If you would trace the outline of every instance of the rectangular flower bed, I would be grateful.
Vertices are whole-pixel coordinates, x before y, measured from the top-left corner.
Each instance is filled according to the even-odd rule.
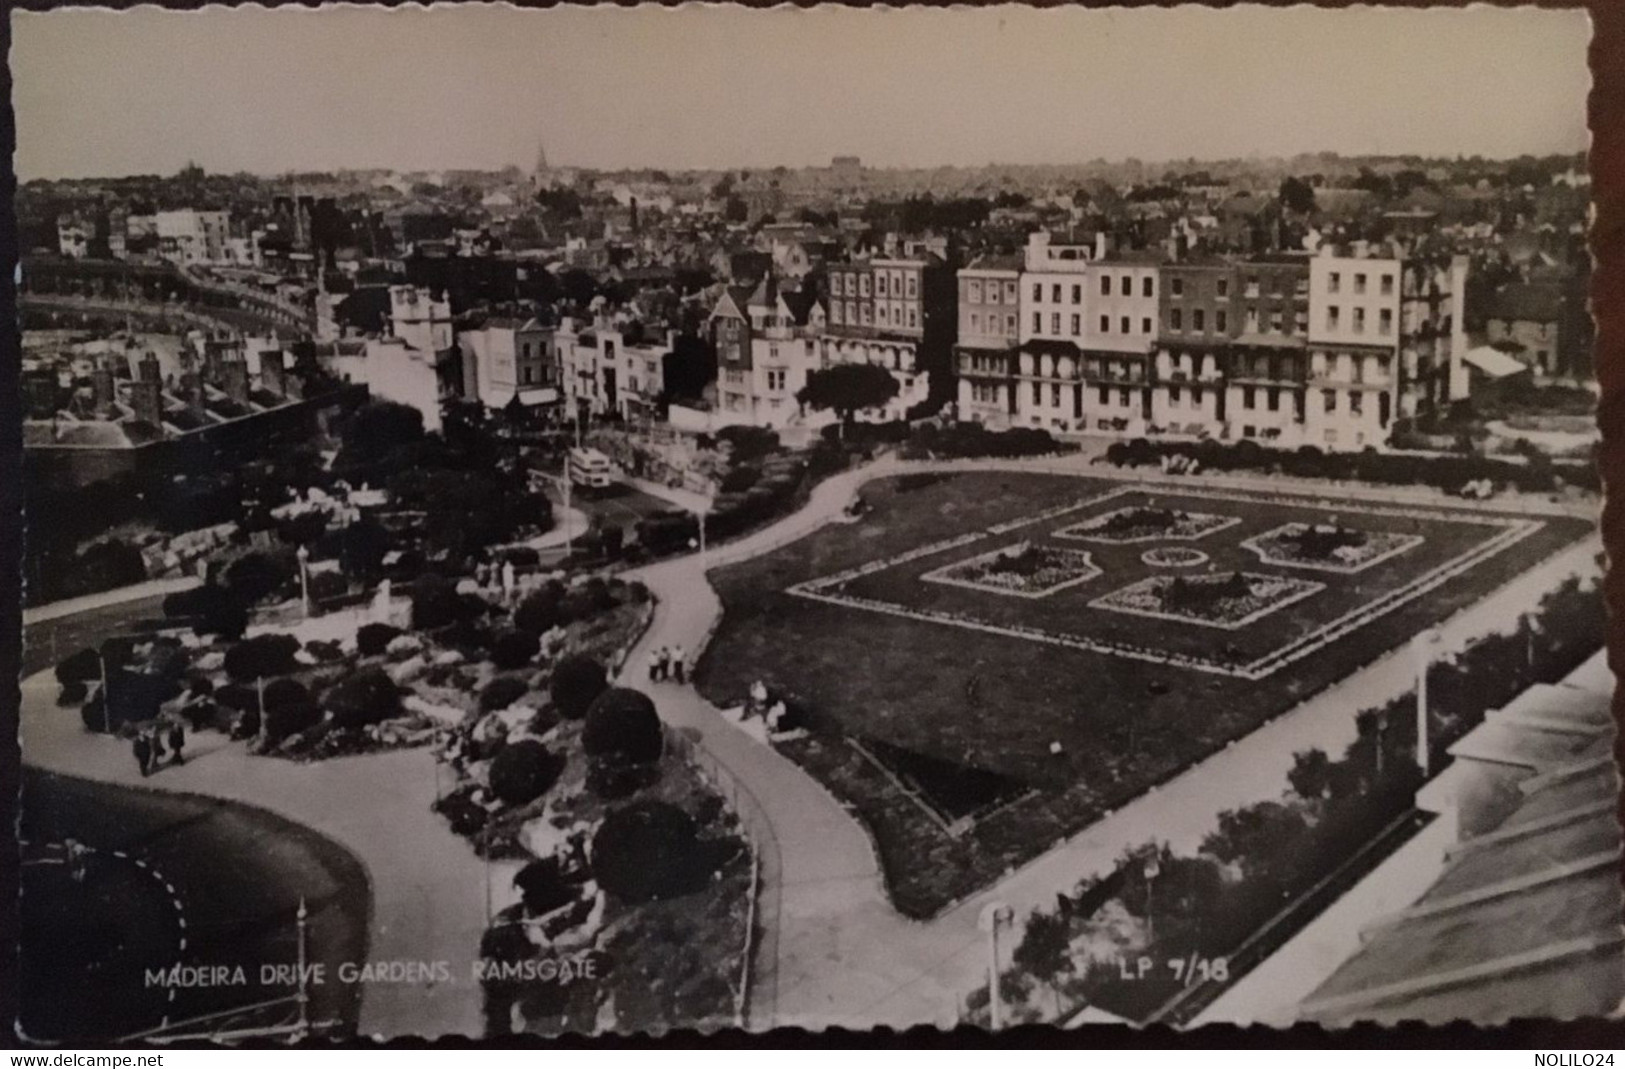
[[[1235,572],[1200,576],[1153,575],[1089,602],[1091,608],[1179,621],[1232,631],[1324,589],[1324,584],[1274,575]]]
[[[998,594],[1030,598],[1041,598],[1083,583],[1102,574],[1086,551],[1054,547],[1022,541],[924,573],[922,581],[963,587]]]

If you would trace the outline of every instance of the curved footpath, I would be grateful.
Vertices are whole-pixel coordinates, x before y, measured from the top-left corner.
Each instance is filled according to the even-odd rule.
[[[83,731],[77,709],[56,707],[57,685],[49,669],[21,681],[21,738],[25,763],[33,768],[134,788],[211,796],[258,807],[320,832],[346,849],[365,867],[373,895],[368,961],[373,962],[448,962],[453,983],[364,984],[358,1028],[363,1035],[481,1035],[480,992],[470,973],[484,927],[484,866],[469,847],[429,807],[435,799],[435,771],[430,751],[422,748],[304,763],[252,756],[212,731],[191,736],[187,762],[142,778],[127,743]]]
[[[651,625],[628,658],[621,679],[654,692],[663,717],[684,730],[746,790],[755,803],[743,816],[780,861],[764,863],[763,926],[775,925],[759,942],[749,1026],[861,1027],[955,1023],[963,997],[986,980],[986,937],[976,925],[985,904],[1002,900],[1020,915],[1047,907],[1083,878],[1108,872],[1124,850],[1154,838],[1191,852],[1217,824],[1219,812],[1278,796],[1297,752],[1316,746],[1335,753],[1355,737],[1354,713],[1408,690],[1413,670],[1405,647],[1395,650],[1087,828],[998,883],[927,922],[912,921],[891,908],[872,842],[858,818],[794,763],[739,729],[691,687],[647,682],[645,666],[654,647],[677,645],[695,660],[720,620],[722,607],[704,572],[763,554],[813,532],[840,514],[864,482],[904,472],[997,470],[1074,475],[1191,487],[1223,487],[1328,493],[1328,484],[1286,479],[1248,480],[1225,476],[1173,476],[1090,466],[1086,457],[1016,461],[881,462],[832,477],[817,487],[804,508],[753,534],[699,555],[674,558],[627,573],[643,581],[659,599]],[[1447,648],[1505,626],[1568,574],[1595,574],[1596,540],[1584,539],[1439,625]],[[1463,507],[1435,491],[1339,486],[1329,492],[1345,498]],[[1574,515],[1576,507],[1529,499],[1487,506],[1495,510]]]

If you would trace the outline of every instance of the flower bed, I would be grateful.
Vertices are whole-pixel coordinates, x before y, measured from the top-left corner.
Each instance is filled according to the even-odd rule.
[[[1182,568],[1199,566],[1210,559],[1207,554],[1189,547],[1171,546],[1162,546],[1145,551],[1141,556],[1142,562],[1158,567]]]
[[[1111,511],[1054,532],[1057,538],[1120,544],[1159,540],[1196,540],[1239,523],[1239,517],[1193,512],[1150,506],[1132,506]]]
[[[936,569],[921,576],[922,581],[965,587],[992,593],[1031,598],[1046,597],[1058,591],[1081,584],[1101,574],[1086,551],[1050,547],[1023,541]]]
[[[1350,574],[1359,572],[1421,544],[1426,540],[1420,535],[1383,531],[1368,531],[1334,525],[1313,525],[1294,522],[1242,541],[1241,545],[1258,556],[1262,562],[1286,567],[1303,568]]]
[[[1224,629],[1233,630],[1324,589],[1323,584],[1265,574],[1233,572],[1226,574],[1186,577],[1151,576],[1089,602],[1091,607],[1117,612],[1168,619]]]

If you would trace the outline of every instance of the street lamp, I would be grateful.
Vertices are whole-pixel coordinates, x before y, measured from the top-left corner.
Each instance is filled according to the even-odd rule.
[[[301,543],[296,550],[296,556],[298,563],[301,594],[302,614],[303,618],[308,619],[310,615],[311,607],[309,591],[308,570],[309,549]]]
[[[1010,906],[1000,901],[987,903],[979,915],[979,928],[988,934],[988,955],[989,1023],[990,1030],[998,1030],[1002,1023],[1002,1009],[999,985],[999,965],[1000,961],[998,941],[1000,928],[1009,926],[1013,918],[1013,912]]]
[[[1146,859],[1143,871],[1146,882],[1146,903],[1148,944],[1154,944],[1155,939],[1153,897],[1154,881],[1160,874],[1160,864],[1155,852]]]
[[[1428,721],[1429,717],[1428,690],[1429,669],[1436,658],[1443,637],[1437,628],[1430,628],[1418,634],[1413,641],[1412,647],[1416,668],[1417,760],[1420,772],[1425,779],[1428,775],[1430,762]]]

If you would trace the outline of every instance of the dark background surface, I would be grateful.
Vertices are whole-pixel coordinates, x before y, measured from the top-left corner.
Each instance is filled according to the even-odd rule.
[[[1590,52],[1593,87],[1587,104],[1592,138],[1589,161],[1596,215],[1591,241],[1596,264],[1591,290],[1597,327],[1595,364],[1604,396],[1598,413],[1603,435],[1601,462],[1605,486],[1625,481],[1625,284],[1622,247],[1625,243],[1625,5],[1615,0],[1568,2],[1539,0],[1530,7],[1590,9],[1595,30]],[[717,1033],[704,1041],[715,1046],[842,1045],[1174,1047],[1267,1046],[1537,1047],[1567,1049],[1625,1046],[1625,1024],[1596,1022],[1532,1022],[1495,1030],[1402,1028],[1393,1031],[1368,1028],[1328,1034],[1308,1025],[1288,1030],[1213,1028],[1186,1034],[1090,1027],[1070,1034],[1041,1028],[1016,1029],[993,1038],[964,1028],[951,1034],[923,1028],[903,1034],[802,1033],[790,1030],[764,1037]],[[13,825],[20,782],[17,732],[22,518],[19,513],[21,457],[17,337],[13,328],[0,332],[0,790],[8,828]],[[0,307],[9,326],[15,322],[14,271],[17,257],[11,162],[15,146],[9,62],[0,74],[6,105],[0,124],[0,156],[4,169],[0,193]],[[17,853],[14,835],[0,836],[0,1021],[16,1019]],[[1616,676],[1625,665],[1625,573],[1611,567],[1605,585],[1613,615],[1607,646]],[[1604,539],[1611,561],[1625,555],[1625,502],[1618,495],[1609,500],[1603,514]],[[15,6],[37,9],[72,6],[127,7],[130,0],[100,0],[95,4],[20,3]],[[1165,6],[1133,0],[1074,0],[1080,7]],[[649,1046],[648,1039],[594,1040],[594,1046]],[[1467,6],[1407,0],[1385,0],[1394,7]],[[10,56],[10,20],[0,26],[0,54]],[[693,1042],[694,1034],[671,1033],[666,1043]],[[1290,7],[1295,0],[1251,0],[1271,6]],[[163,6],[181,9],[202,5],[168,0]],[[573,1046],[579,1042],[530,1043],[536,1046]],[[1448,62],[1448,42],[1441,42],[1441,62]],[[1616,743],[1616,756],[1625,755],[1624,737]],[[1625,708],[1616,692],[1616,719]],[[554,6],[517,0],[526,7]],[[1322,6],[1354,6],[1322,1]]]

